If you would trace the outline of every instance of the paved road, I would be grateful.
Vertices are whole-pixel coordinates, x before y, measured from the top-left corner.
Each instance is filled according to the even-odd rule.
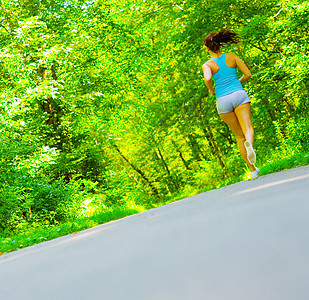
[[[130,300],[309,300],[309,166],[306,166],[261,177],[256,180],[239,183],[182,200],[174,203],[72,235],[21,250],[0,257],[0,300],[18,299],[28,300],[74,300],[85,299]]]

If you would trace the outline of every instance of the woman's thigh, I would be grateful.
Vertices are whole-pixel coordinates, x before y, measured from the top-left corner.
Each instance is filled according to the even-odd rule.
[[[226,123],[233,132],[238,140],[240,137],[240,139],[245,138],[241,127],[235,112],[232,112],[228,113],[221,113],[220,116],[222,120]]]
[[[234,112],[242,129],[242,130],[245,134],[247,131],[253,131],[253,128],[251,116],[250,103],[245,103],[235,108]]]

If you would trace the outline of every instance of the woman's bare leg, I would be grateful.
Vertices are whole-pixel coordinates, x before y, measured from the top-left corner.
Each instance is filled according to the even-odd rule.
[[[243,133],[245,136],[246,140],[250,142],[253,146],[254,140],[254,133],[251,116],[250,103],[245,103],[235,108],[234,112],[238,120]]]
[[[239,149],[241,154],[243,158],[247,164],[251,172],[255,171],[255,167],[248,161],[247,156],[247,152],[245,148],[244,143],[247,138],[251,138],[251,141],[253,141],[254,137],[251,133],[251,137],[249,132],[251,131],[247,130],[248,137],[246,136],[245,135],[243,131],[239,121],[234,111],[229,113],[223,113],[219,115],[222,119],[229,127],[233,132],[234,133],[237,140]]]

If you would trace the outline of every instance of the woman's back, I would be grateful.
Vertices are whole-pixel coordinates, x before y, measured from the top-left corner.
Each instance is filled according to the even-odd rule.
[[[244,90],[238,78],[236,70],[237,63],[236,62],[235,55],[231,53],[226,53],[228,54],[223,53],[220,57],[214,57],[207,63],[212,70],[213,78],[216,84],[215,88],[216,98],[221,97],[232,93],[239,90]]]

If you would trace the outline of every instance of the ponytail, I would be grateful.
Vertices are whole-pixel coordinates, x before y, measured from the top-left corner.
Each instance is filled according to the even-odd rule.
[[[204,45],[210,49],[210,50],[214,52],[218,52],[219,51],[222,44],[235,44],[239,43],[240,39],[239,35],[236,33],[228,29],[222,29],[221,31],[217,32],[210,33],[207,37],[203,39]]]

